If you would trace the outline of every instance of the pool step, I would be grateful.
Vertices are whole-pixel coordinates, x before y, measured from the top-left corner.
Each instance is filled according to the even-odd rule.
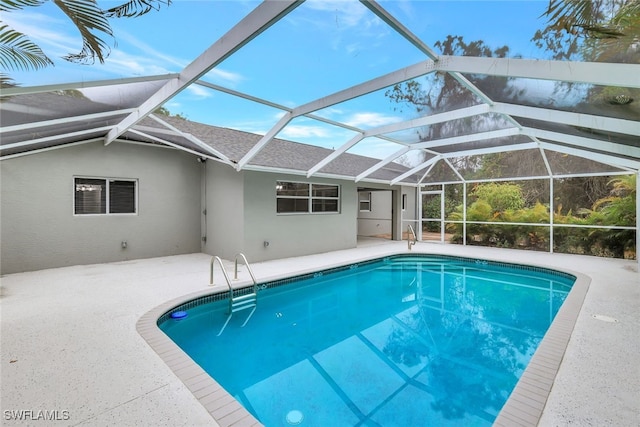
[[[254,292],[247,294],[235,297],[231,296],[228,315],[226,321],[217,335],[220,336],[224,331],[232,317],[234,313],[242,310],[251,309],[251,311],[241,326],[244,327],[248,322],[257,308],[257,293]]]
[[[243,310],[249,308],[257,306],[257,295],[258,294],[254,293],[247,294],[235,297],[231,297],[231,302],[230,306],[231,310],[231,313]]]
[[[241,327],[245,326],[257,308],[257,282],[249,264],[244,254],[240,253],[235,256],[235,270],[234,279],[238,280],[238,257],[242,258],[253,282],[252,292],[244,294],[238,296],[234,296],[234,290],[221,258],[217,256],[212,257],[210,265],[210,286],[214,283],[213,278],[214,264],[217,260],[226,280],[229,291],[229,303],[228,316],[218,335],[219,336],[223,333],[234,313],[240,311],[251,308],[252,309]]]
[[[443,266],[441,263],[419,263],[421,264],[405,265],[391,265],[380,267],[378,271],[389,271],[393,272],[396,271],[413,272],[417,271],[428,272],[443,272],[447,273],[456,272],[473,269],[475,266],[458,264],[447,264]]]

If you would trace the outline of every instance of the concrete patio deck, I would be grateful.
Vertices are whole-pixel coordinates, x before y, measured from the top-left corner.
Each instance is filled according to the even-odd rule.
[[[208,412],[136,331],[136,322],[148,311],[167,301],[187,294],[219,289],[222,285],[220,273],[215,288],[208,287],[210,257],[204,253],[178,256],[45,270],[4,276],[1,280],[0,317],[2,425],[159,426],[217,426]],[[422,243],[418,243],[412,251],[455,255],[570,269],[590,276],[592,281],[539,425],[544,426],[592,425],[603,426],[633,426],[640,420],[640,278],[636,262],[580,256]],[[370,257],[406,251],[406,243],[375,239],[360,239],[358,248],[322,254],[251,264],[259,281],[265,281]],[[618,322],[600,321],[595,315],[604,315]]]

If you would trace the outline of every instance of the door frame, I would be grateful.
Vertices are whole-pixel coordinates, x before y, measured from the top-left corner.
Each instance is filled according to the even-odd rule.
[[[445,242],[445,209],[444,186],[439,190],[432,190],[424,191],[420,190],[419,195],[419,203],[417,203],[419,211],[419,232],[418,241],[423,241],[422,234],[423,226],[424,222],[440,222],[440,242],[443,243]],[[425,218],[423,215],[423,195],[440,195],[440,218]]]

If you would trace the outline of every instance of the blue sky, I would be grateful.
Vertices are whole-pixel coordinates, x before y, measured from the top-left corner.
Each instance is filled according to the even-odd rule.
[[[399,36],[357,1],[309,0],[206,75],[205,80],[289,107],[297,106],[370,79],[426,59],[423,54]],[[41,7],[3,14],[3,21],[28,34],[55,62],[55,66],[43,70],[9,73],[15,80],[25,86],[162,74],[180,71],[260,3],[255,1],[196,1],[174,0],[172,5],[138,18],[111,20],[117,42],[107,40],[113,48],[105,64],[75,65],[66,62],[59,57],[80,50],[80,40],[69,20],[50,2]],[[449,35],[462,35],[466,41],[483,40],[494,49],[507,43],[511,48],[511,54],[529,58],[543,58],[530,41],[536,30],[545,24],[541,17],[547,1],[381,1],[382,6],[430,46]],[[164,105],[172,112],[185,115],[191,120],[260,133],[268,131],[283,113],[279,109],[261,106],[204,88],[192,86]],[[384,95],[382,91],[326,109],[318,114],[366,129],[406,119]],[[278,137],[335,148],[354,136],[351,132],[301,117],[292,122]],[[382,158],[399,147],[376,139],[358,144],[357,150]],[[121,2],[98,2],[105,8]]]

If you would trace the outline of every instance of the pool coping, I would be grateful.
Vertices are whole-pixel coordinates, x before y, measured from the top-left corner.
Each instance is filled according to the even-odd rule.
[[[542,414],[568,345],[591,281],[590,276],[563,268],[534,264],[525,264],[528,266],[566,273],[576,277],[574,284],[511,394],[494,422],[493,426],[537,426]],[[142,315],[136,324],[136,330],[172,371],[185,385],[209,413],[214,421],[222,427],[262,426],[262,424],[167,336],[157,325],[158,319],[176,307],[195,299],[228,292],[225,288],[214,289],[210,288],[169,300]],[[322,270],[332,269],[395,255],[417,254],[409,251],[395,251],[390,254],[370,256],[325,266]],[[316,272],[318,267],[261,279],[261,284]],[[234,289],[249,286],[250,281],[238,281]],[[525,265],[521,263],[501,261],[483,258],[495,262],[514,265]],[[420,255],[443,257],[440,253],[420,252]],[[465,256],[452,258],[474,259]]]

